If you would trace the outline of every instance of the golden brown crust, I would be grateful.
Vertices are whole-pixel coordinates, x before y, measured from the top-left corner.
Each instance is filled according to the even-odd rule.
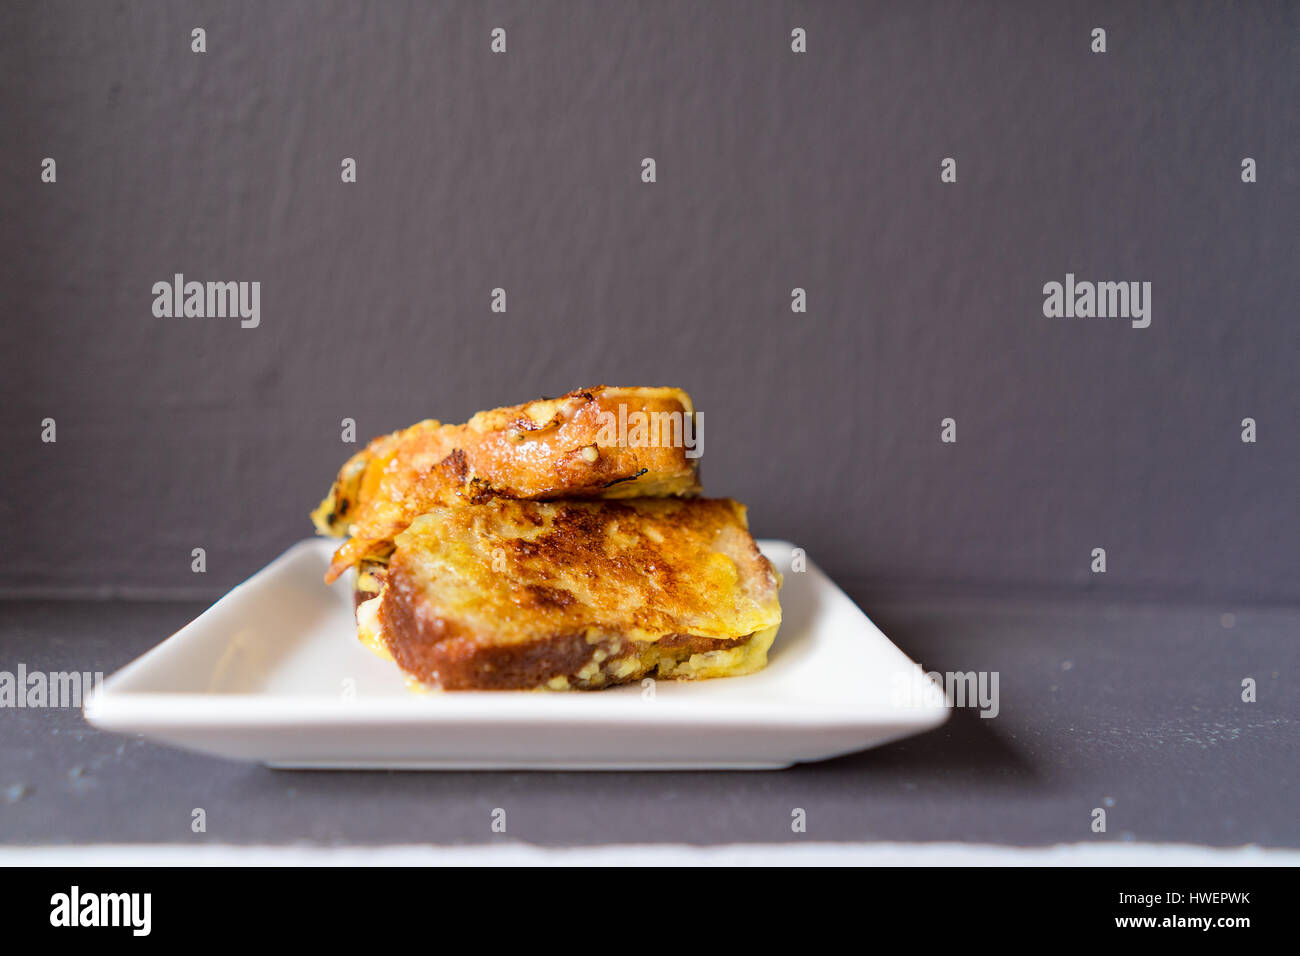
[[[542,686],[599,687],[652,675],[685,678],[749,672],[763,666],[767,645],[748,647],[757,633],[769,643],[780,620],[776,573],[748,535],[743,507],[727,499],[636,499],[623,502],[539,502],[493,499],[481,505],[443,508],[418,518],[398,537],[377,611],[384,643],[398,665],[419,681],[448,689],[534,688]]]
[[[375,440],[344,464],[330,492],[312,516],[322,534],[353,536],[336,554],[326,578],[331,581],[366,557],[386,555],[395,537],[418,515],[443,505],[482,502],[494,497],[542,500],[565,498],[616,498],[665,495],[688,496],[699,494],[696,452],[686,444],[683,422],[695,412],[687,393],[673,388],[615,388],[601,386],[573,391],[562,397],[478,413],[465,425],[442,425],[432,419]],[[619,432],[611,444],[609,422],[642,413],[668,429],[652,443],[626,441],[626,432]]]

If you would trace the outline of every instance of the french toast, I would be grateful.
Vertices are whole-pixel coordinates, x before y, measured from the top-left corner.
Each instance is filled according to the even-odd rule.
[[[396,538],[394,551],[357,610],[361,640],[423,685],[445,689],[594,689],[642,679],[698,679],[751,673],[762,668],[780,622],[779,576],[748,532],[745,507],[728,499],[676,498],[544,502],[493,497],[480,503],[440,505],[417,517]]]
[[[599,386],[570,392],[564,396],[481,412],[462,425],[447,425],[431,419],[373,440],[344,464],[325,499],[311,515],[318,533],[351,538],[336,551],[325,580],[332,581],[349,568],[383,561],[392,550],[394,540],[416,516],[438,507],[479,502],[495,497],[535,500],[698,495],[698,458],[702,448],[702,421],[686,392],[675,388],[620,388]]]

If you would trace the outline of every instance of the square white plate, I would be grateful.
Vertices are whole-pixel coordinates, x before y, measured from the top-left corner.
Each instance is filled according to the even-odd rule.
[[[584,693],[484,692],[412,693],[396,666],[371,654],[357,640],[349,586],[325,587],[322,578],[335,543],[314,538],[297,544],[167,640],[107,679],[85,705],[85,717],[100,730],[136,734],[199,752],[284,767],[433,769],[770,769],[850,753],[938,726],[949,714],[941,691],[817,568],[791,572],[792,545],[768,540],[759,545],[785,577],[781,595],[784,619],[766,670],[750,676],[693,682],[658,681]]]

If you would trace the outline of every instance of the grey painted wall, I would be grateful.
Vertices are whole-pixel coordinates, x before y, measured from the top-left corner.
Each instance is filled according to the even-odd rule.
[[[339,443],[339,419],[354,416],[363,439],[428,416],[460,421],[476,410],[591,384],[682,384],[706,414],[706,489],[747,501],[756,534],[793,539],[834,575],[856,584],[1053,592],[1082,589],[1230,601],[1299,599],[1297,449],[1300,273],[1300,6],[1292,4],[782,3],[6,3],[0,11],[0,337],[3,480],[0,587],[11,590],[218,590],[237,582],[310,530],[306,516],[351,448]],[[1044,317],[1042,286],[1069,271],[1084,279],[1152,282],[1152,324]],[[260,281],[262,323],[153,317],[151,285],[179,271],[191,279]],[[1108,53],[1089,52],[1091,27],[1108,29]],[[1108,574],[1089,573],[1092,548],[1107,548]],[[508,314],[489,312],[490,290],[507,288]],[[508,53],[489,52],[492,27],[508,29]],[[208,575],[190,573],[194,546],[207,548]],[[340,182],[341,158],[357,158],[358,183]],[[941,158],[957,158],[958,182],[940,183]],[[940,419],[957,419],[957,444],[940,443]],[[793,286],[808,289],[808,313],[790,312]],[[790,29],[807,29],[809,52],[791,53]],[[207,28],[207,53],[190,52],[192,27]],[[1258,443],[1239,440],[1245,416],[1258,420]],[[42,158],[57,159],[57,183],[40,182]],[[1241,182],[1240,161],[1257,159],[1258,183]],[[41,443],[42,418],[57,419],[57,443]],[[657,159],[657,183],[639,181],[645,156]]]

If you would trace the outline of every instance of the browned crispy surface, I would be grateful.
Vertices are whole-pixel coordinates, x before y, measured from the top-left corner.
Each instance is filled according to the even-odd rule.
[[[623,502],[540,502],[494,499],[479,505],[440,508],[415,520],[397,539],[377,611],[384,644],[402,669],[420,681],[446,689],[593,688],[653,676],[686,679],[750,672],[760,668],[780,618],[777,575],[748,534],[743,507],[727,499],[636,499]]]
[[[312,516],[320,533],[352,537],[336,554],[326,579],[331,580],[366,557],[384,557],[392,549],[392,541],[417,515],[443,505],[483,501],[492,497],[535,499],[625,497],[698,494],[697,462],[684,439],[684,417],[695,414],[687,393],[673,388],[614,388],[599,386],[552,399],[478,413],[465,425],[444,425],[431,420],[376,439],[344,465],[329,494]],[[657,425],[648,442],[621,430],[611,443],[609,422],[641,413]]]

